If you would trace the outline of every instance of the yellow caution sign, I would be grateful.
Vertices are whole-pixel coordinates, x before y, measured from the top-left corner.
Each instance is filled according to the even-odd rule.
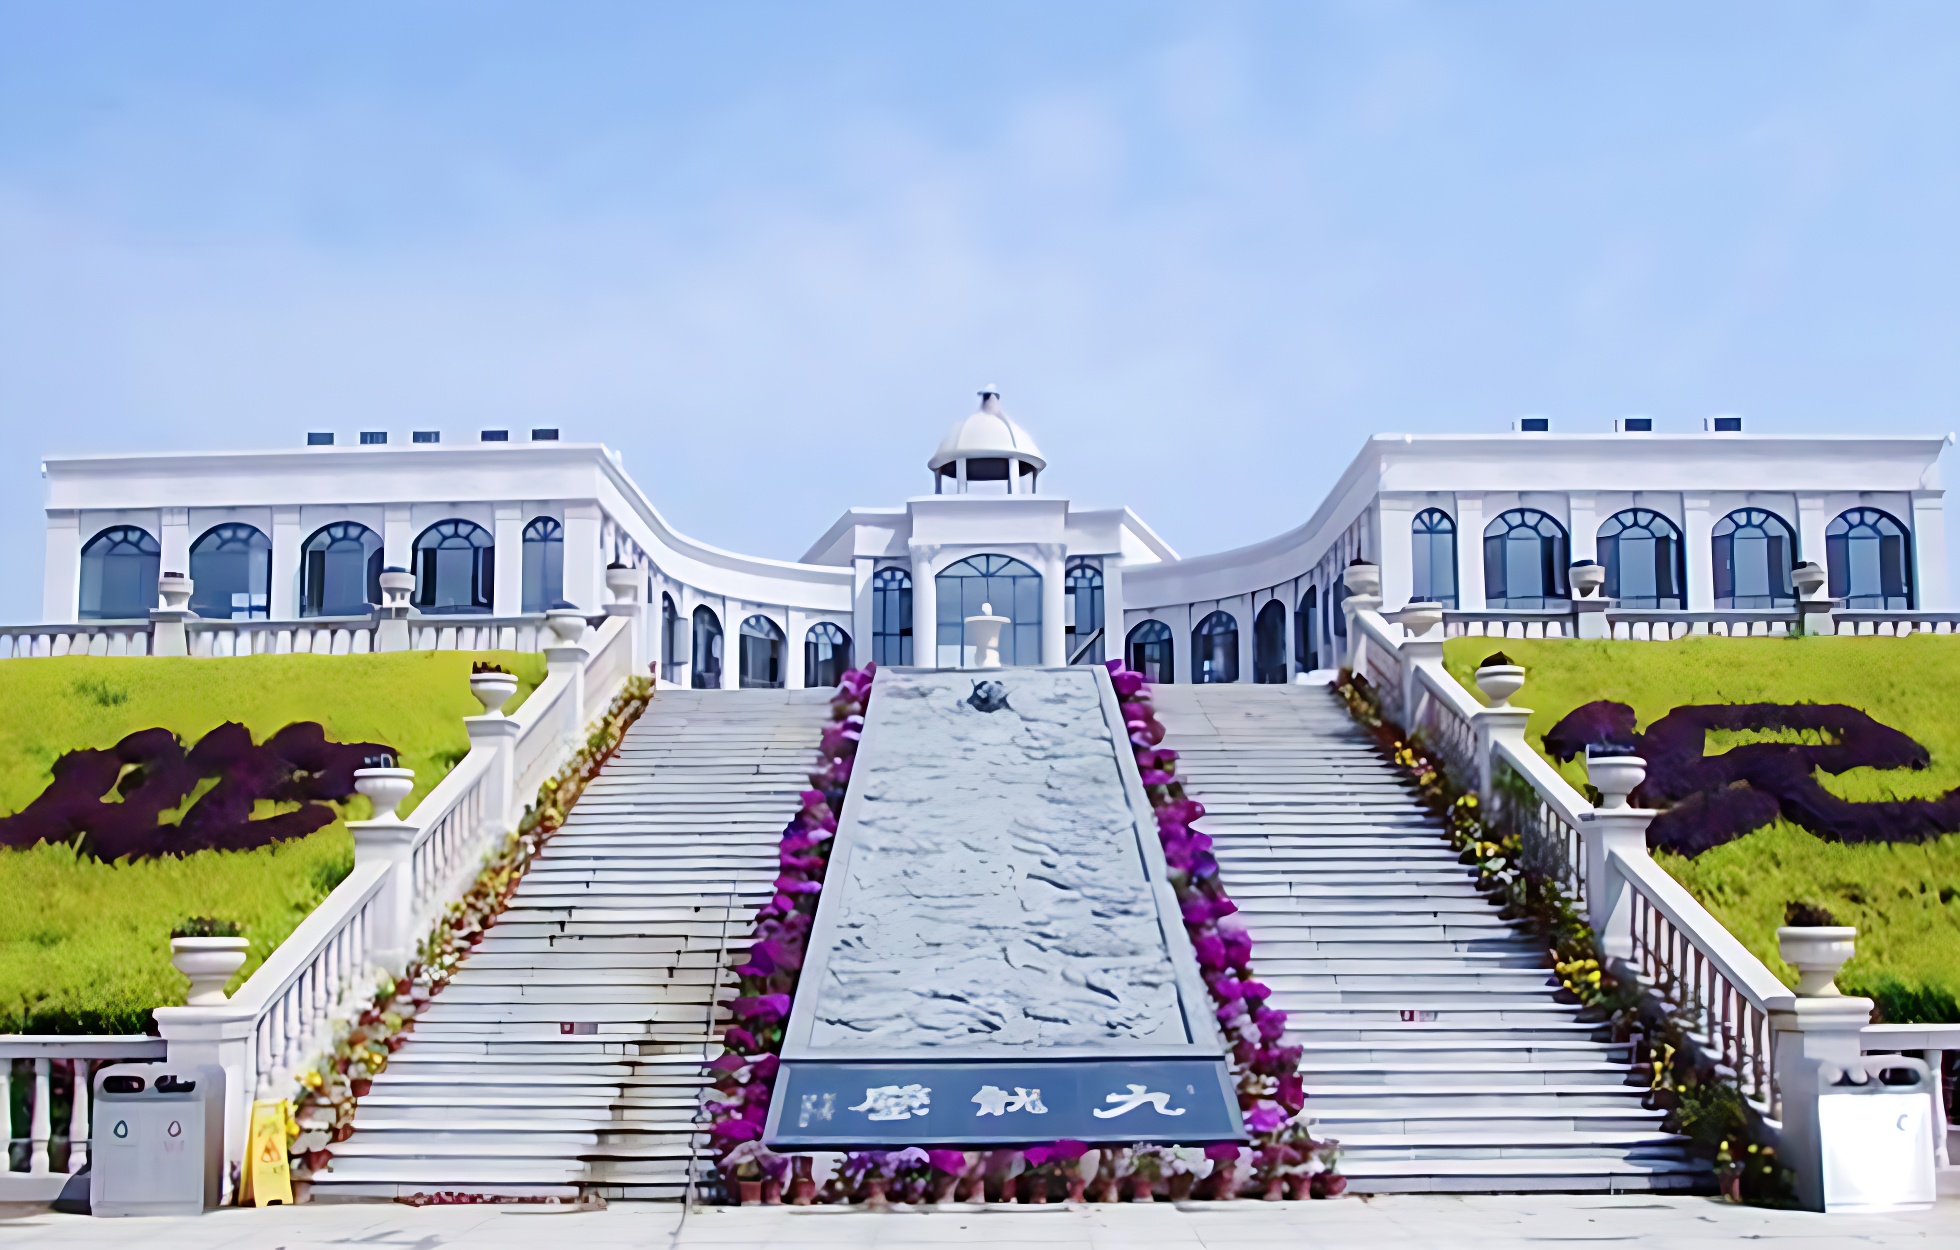
[[[288,1150],[293,1113],[291,1104],[285,1100],[257,1100],[252,1104],[247,1156],[239,1202],[261,1207],[276,1204],[291,1205],[293,1201]]]

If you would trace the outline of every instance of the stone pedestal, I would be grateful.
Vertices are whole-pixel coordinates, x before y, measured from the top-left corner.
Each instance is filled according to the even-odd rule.
[[[1573,598],[1572,605],[1575,616],[1575,632],[1578,638],[1597,640],[1611,638],[1611,629],[1606,614],[1614,601],[1602,598]]]

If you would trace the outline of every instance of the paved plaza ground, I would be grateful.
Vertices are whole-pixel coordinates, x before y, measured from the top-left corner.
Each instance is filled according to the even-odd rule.
[[[879,1248],[1028,1245],[1050,1250],[1134,1250],[1282,1246],[1328,1250],[1612,1244],[1685,1250],[1743,1243],[1824,1249],[1870,1246],[1953,1247],[1960,1250],[1960,1202],[1949,1198],[1932,1210],[1894,1215],[1832,1216],[1742,1208],[1703,1198],[1550,1196],[1403,1196],[1305,1203],[1172,1206],[1100,1205],[1035,1209],[969,1208],[878,1213],[846,1208],[697,1209],[684,1215],[676,1204],[620,1204],[594,1211],[484,1206],[413,1209],[397,1205],[317,1205],[291,1209],[227,1210],[196,1218],[99,1220],[37,1212],[0,1213],[0,1248],[53,1246],[69,1250],[309,1250],[328,1247],[422,1250],[467,1246],[468,1250],[600,1250],[706,1248]]]

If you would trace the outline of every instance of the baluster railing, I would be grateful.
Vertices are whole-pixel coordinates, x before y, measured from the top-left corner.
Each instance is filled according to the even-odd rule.
[[[139,1035],[0,1035],[0,1108],[6,1109],[6,1152],[0,1156],[0,1200],[45,1201],[57,1196],[65,1179],[87,1165],[93,1071],[106,1062],[140,1062],[165,1058],[163,1039]],[[26,1134],[13,1136],[14,1083],[22,1085]],[[68,1098],[58,1100],[54,1075],[66,1071],[69,1084]]]

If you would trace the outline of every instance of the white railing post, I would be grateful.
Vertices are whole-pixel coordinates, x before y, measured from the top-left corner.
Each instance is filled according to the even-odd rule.
[[[225,1071],[224,1157],[230,1164],[244,1160],[250,1103],[257,1094],[253,1057],[258,1013],[250,1006],[229,1004],[217,1007],[159,1007],[152,1012],[167,1046],[168,1063],[185,1066],[212,1063]],[[221,1202],[227,1205],[232,1201],[233,1184],[229,1166],[221,1180]]]
[[[379,575],[379,583],[384,602],[375,609],[373,650],[377,652],[395,652],[410,650],[410,632],[408,620],[410,609],[410,596],[414,588],[414,575],[401,569],[391,567]]]
[[[1588,924],[1592,927],[1604,963],[1610,967],[1614,961],[1628,961],[1634,957],[1634,914],[1635,894],[1631,884],[1613,862],[1614,853],[1626,858],[1647,857],[1646,830],[1656,813],[1651,810],[1622,807],[1613,809],[1597,809],[1580,817],[1586,875],[1585,900]]]
[[[1511,745],[1519,753],[1529,749],[1525,743],[1525,733],[1531,710],[1517,707],[1483,707],[1473,717],[1479,801],[1487,812],[1495,799],[1495,784],[1498,762],[1496,751],[1500,743]]]
[[[515,743],[522,730],[520,723],[500,713],[463,718],[473,751],[482,749],[489,753],[482,787],[485,800],[482,805],[478,834],[493,836],[515,829],[522,814],[521,805],[515,802]]]
[[[372,906],[369,936],[369,962],[393,971],[406,965],[418,936],[414,931],[415,885],[413,878],[413,854],[420,828],[419,823],[397,818],[346,822],[355,843],[355,866],[384,865],[388,872]]]
[[[79,1056],[71,1059],[72,1102],[68,1133],[69,1149],[66,1171],[71,1174],[77,1173],[87,1164],[90,1139],[91,1116],[90,1111],[91,1083],[90,1060]]]
[[[158,582],[162,605],[149,610],[152,627],[151,655],[187,657],[189,651],[186,621],[195,615],[187,606],[194,587],[191,579],[176,573],[165,573]]]
[[[613,598],[604,608],[607,617],[628,617],[626,629],[630,635],[628,675],[642,673],[645,664],[644,645],[639,618],[646,608],[638,599],[644,583],[644,576],[639,569],[626,566],[609,567],[605,576],[606,585]]]
[[[1355,621],[1356,614],[1363,611],[1378,611],[1382,605],[1380,571],[1377,565],[1358,560],[1342,571],[1343,582],[1348,592],[1341,605],[1346,621],[1348,655],[1344,658],[1350,671],[1358,674],[1364,672],[1365,640]]]
[[[1842,1072],[1863,1073],[1862,1030],[1871,1023],[1872,999],[1841,995],[1832,984],[1820,995],[1799,995],[1769,1010],[1774,1039],[1782,1125],[1779,1159],[1795,1172],[1798,1205],[1811,1211],[1825,1211],[1820,1099]]]
[[[592,652],[580,642],[586,633],[586,623],[581,613],[568,610],[547,611],[547,623],[557,643],[543,648],[547,663],[547,677],[563,674],[569,682],[570,720],[569,738],[574,741],[583,733],[585,722],[584,693],[584,672]]]

